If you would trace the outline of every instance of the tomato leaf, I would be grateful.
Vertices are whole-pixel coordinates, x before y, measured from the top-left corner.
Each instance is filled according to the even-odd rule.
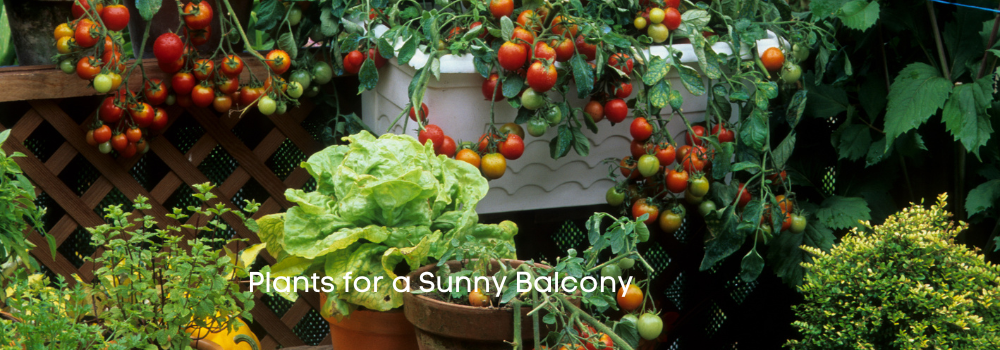
[[[585,222],[585,226],[588,231],[588,240],[590,245],[595,245],[601,236],[601,222],[604,216],[597,215],[593,215]]]
[[[860,225],[859,221],[866,221],[870,220],[870,210],[865,200],[860,197],[854,197],[832,196],[824,200],[820,207],[816,212],[817,219],[827,226],[834,229],[843,229],[853,227]]]
[[[619,322],[615,324],[613,331],[633,348],[633,349],[638,348],[639,339],[639,335],[636,327],[637,325],[631,322]]]
[[[572,127],[573,142],[573,146],[577,153],[581,156],[585,157],[589,155],[590,149],[590,142],[588,138],[584,135],[579,127]]]
[[[745,282],[750,282],[755,281],[763,270],[764,263],[763,259],[754,247],[742,260],[740,277]]]
[[[985,146],[990,138],[993,131],[990,120],[990,116],[987,112],[993,100],[993,76],[986,76],[973,83],[962,84],[956,87],[944,107],[942,115],[946,128],[953,136],[956,141],[960,141],[967,150],[979,157],[979,148]]]
[[[867,126],[859,124],[845,124],[840,130],[836,131],[832,137],[833,144],[838,148],[839,159],[847,159],[855,161],[866,155],[871,144],[871,134]]]
[[[734,172],[746,170],[752,173],[756,173],[760,168],[759,164],[750,162],[740,162],[732,165],[732,171]]]
[[[528,123],[533,116],[534,116],[535,112],[525,108],[518,109],[518,113],[514,123],[519,124],[523,124]]]
[[[727,207],[721,215],[721,219],[713,220],[706,220],[706,226],[711,236],[705,244],[705,253],[699,269],[703,271],[707,270],[739,249],[745,240],[746,235],[736,229],[737,224],[736,220],[735,207],[731,205]]]
[[[736,101],[745,101],[749,100],[749,93],[744,85],[736,85],[732,87],[732,90],[729,95],[729,99]]]
[[[981,212],[985,212],[994,206],[1000,198],[1000,179],[994,179],[981,184],[974,189],[970,191],[966,199],[965,207],[970,217]]]
[[[783,169],[787,161],[795,149],[796,135],[793,131],[787,135],[785,139],[778,145],[778,147],[772,150],[773,160],[777,169]]]
[[[661,80],[648,91],[648,97],[653,106],[657,108],[662,108],[666,107],[669,103],[670,86],[667,80]]]
[[[757,151],[764,151],[768,129],[767,122],[767,118],[760,109],[754,109],[750,117],[741,124],[739,137],[741,142],[745,144],[750,148]]]
[[[813,256],[800,247],[805,246],[813,247],[825,251],[830,251],[836,238],[831,230],[813,216],[809,216],[806,230],[802,233],[797,234],[790,231],[783,232],[770,242],[767,257],[768,262],[777,276],[781,277],[786,284],[793,287],[801,285],[805,271],[801,264],[812,262]],[[807,206],[816,206],[811,204]]]
[[[808,90],[798,90],[793,96],[787,107],[785,118],[791,128],[795,128],[801,119],[801,117],[805,111],[807,104]]]
[[[258,6],[256,13],[258,17],[255,25],[255,29],[261,31],[268,32],[275,28],[284,18],[287,10],[280,0],[262,0]],[[145,2],[154,2],[158,4],[162,4],[162,1],[154,0],[139,0]],[[144,14],[143,17],[148,21],[152,19],[152,14],[148,19]]]
[[[558,159],[568,154],[570,148],[574,139],[572,133],[567,125],[559,125],[557,136],[550,141],[550,156],[554,159]]]
[[[680,65],[678,68],[680,77],[683,85],[692,95],[699,96],[703,95],[706,91],[703,78],[699,72],[693,68],[685,65]]]
[[[925,63],[917,62],[909,65],[902,70],[896,78],[891,87],[888,97],[888,108],[885,118],[886,150],[896,137],[923,124],[943,106],[951,93],[953,87],[950,81],[942,76],[936,68]]]
[[[375,88],[379,79],[379,73],[375,65],[374,61],[370,59],[366,59],[363,63],[358,75],[360,84],[358,93],[360,94],[366,90],[371,90]]]
[[[586,61],[586,58],[581,54],[575,54],[570,60],[571,66],[573,71],[574,79],[577,89],[578,97],[583,98],[588,95],[593,90],[594,76],[594,72]]]
[[[609,32],[603,36],[602,40],[609,45],[618,47],[624,49],[628,49],[631,47],[631,43],[623,37],[613,32]]]
[[[514,25],[512,21],[508,16],[505,16],[500,18],[501,26],[501,37],[506,41],[511,41],[514,29]]]
[[[502,83],[502,88],[504,97],[511,99],[515,98],[521,91],[523,87],[524,83],[524,79],[516,73],[511,73],[506,77]]]
[[[147,22],[152,20],[154,16],[160,9],[164,1],[158,0],[136,0],[135,5],[139,12],[141,17]],[[278,1],[272,1],[276,3]],[[261,6],[263,9],[263,4]],[[260,19],[258,19],[259,24]]]
[[[298,51],[298,46],[295,41],[295,39],[291,32],[287,32],[280,35],[277,43],[279,49],[286,51],[291,59],[293,60],[297,57]]]
[[[389,42],[386,36],[381,36],[377,42],[377,49],[379,54],[384,58],[388,59],[392,58],[394,54],[394,50],[393,46]]]
[[[880,6],[878,1],[854,0],[843,5],[837,13],[837,17],[841,19],[846,27],[857,30],[865,31],[877,22],[879,16]]]
[[[418,40],[416,37],[411,37],[407,40],[406,40],[400,49],[399,54],[397,60],[400,64],[407,64],[412,58],[415,54],[417,48]]]
[[[700,67],[710,79],[719,79],[722,75],[722,71],[714,63],[709,61],[706,51],[711,51],[710,47],[706,48],[706,44],[704,36],[699,32],[691,34],[690,39],[691,43],[696,55]]]
[[[731,163],[728,161],[720,161],[713,164],[712,169],[712,176],[717,179],[722,179],[731,172]],[[731,159],[734,151],[732,142],[719,144],[716,148],[716,152],[715,159],[722,159],[727,160]],[[714,140],[708,139],[710,140],[715,144]]]
[[[656,56],[651,58],[647,72],[642,78],[643,82],[648,86],[652,86],[664,78],[669,72],[671,68],[668,61],[660,57]]]
[[[679,91],[675,89],[671,89],[668,94],[668,98],[669,104],[674,110],[680,110],[683,104],[683,98]]]

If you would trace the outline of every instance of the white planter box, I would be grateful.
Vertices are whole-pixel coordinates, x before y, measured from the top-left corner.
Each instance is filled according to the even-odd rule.
[[[502,178],[490,181],[490,189],[487,196],[478,204],[477,213],[490,213],[600,204],[605,202],[604,193],[616,183],[607,176],[610,168],[601,161],[610,157],[619,158],[628,155],[631,139],[628,120],[613,127],[606,121],[598,122],[599,132],[595,134],[583,129],[591,143],[590,155],[582,157],[571,151],[564,157],[554,161],[549,154],[549,141],[556,135],[556,128],[551,128],[542,138],[526,135],[524,155],[519,159],[507,162],[507,171]],[[429,121],[438,125],[457,142],[466,141],[477,141],[489,125],[490,100],[485,100],[481,92],[483,78],[475,71],[472,55],[446,55],[440,58],[441,80],[430,79],[423,101],[429,108]],[[376,89],[362,93],[362,120],[376,133],[390,132],[417,135],[416,125],[405,116],[389,131],[389,127],[409,101],[407,89],[415,71],[426,64],[427,56],[418,51],[408,65],[401,65],[394,59],[380,70],[379,82]],[[683,87],[676,72],[672,71],[669,76],[673,88],[680,91],[684,100],[682,108],[687,118],[692,122],[703,121],[707,103],[706,96],[693,96]],[[515,120],[517,113],[506,101],[497,101],[495,105],[495,120],[498,126]],[[697,68],[697,59],[690,44],[673,45],[682,52],[681,63]],[[761,50],[780,45],[775,36],[770,32],[770,37],[757,43]],[[567,97],[572,107],[582,107],[586,102],[577,98],[572,88]],[[667,123],[672,136],[677,135],[685,129],[682,122]],[[663,57],[667,55],[666,47],[652,47],[649,54]],[[713,47],[717,53],[732,53],[728,44],[720,43]],[[634,91],[638,91],[642,81],[633,81]],[[381,35],[385,28],[375,28],[376,34]]]

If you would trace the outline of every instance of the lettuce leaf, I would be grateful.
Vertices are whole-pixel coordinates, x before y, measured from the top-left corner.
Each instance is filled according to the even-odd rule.
[[[348,145],[332,146],[314,154],[302,165],[317,182],[317,189],[313,193],[291,188],[285,192],[286,199],[297,205],[285,213],[265,216],[258,220],[261,240],[269,243],[266,249],[279,260],[273,267],[288,273],[308,272],[317,264],[322,264],[324,273],[334,278],[337,287],[323,307],[324,316],[346,316],[357,306],[384,311],[401,306],[403,298],[390,287],[398,264],[404,263],[411,270],[441,258],[450,246],[472,239],[488,245],[512,244],[518,228],[511,222],[494,225],[479,224],[475,206],[488,192],[488,185],[478,169],[464,162],[435,155],[432,146],[421,144],[411,136],[387,134],[377,138],[365,131],[346,138]],[[381,278],[375,288],[363,293],[348,288],[343,277],[349,273],[354,277]]]

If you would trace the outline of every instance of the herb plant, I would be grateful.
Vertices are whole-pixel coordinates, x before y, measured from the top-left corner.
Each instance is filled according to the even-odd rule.
[[[45,210],[35,205],[35,188],[23,174],[15,159],[24,155],[18,152],[8,155],[0,148],[0,274],[5,274],[9,271],[14,271],[17,266],[24,265],[29,266],[33,270],[38,268],[37,262],[29,255],[29,251],[34,248],[34,244],[27,240],[24,234],[29,227],[41,233],[43,229],[41,218]],[[12,130],[5,130],[0,133],[0,146],[7,142]],[[45,235],[54,257],[56,245],[53,236]]]

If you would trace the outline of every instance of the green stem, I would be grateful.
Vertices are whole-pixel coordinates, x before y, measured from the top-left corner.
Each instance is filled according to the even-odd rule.
[[[944,47],[937,21],[935,12],[931,1],[927,1],[926,4],[930,19],[930,22],[934,36],[941,67],[944,77],[950,81],[950,70],[948,66],[944,50]]]

